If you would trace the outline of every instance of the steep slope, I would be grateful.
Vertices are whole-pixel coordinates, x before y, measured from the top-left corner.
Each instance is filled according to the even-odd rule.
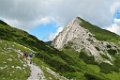
[[[59,74],[53,71],[56,74],[58,74],[57,76],[52,74],[48,71],[45,69],[48,68],[52,71],[49,67],[50,66],[56,69],[60,66],[56,67],[54,66],[56,65],[52,65],[57,60],[54,61],[55,60],[51,58],[48,60],[49,59],[45,59],[49,56],[49,52],[50,53],[53,52],[55,53],[55,55],[54,55],[50,55],[50,56],[56,56],[56,55],[57,54],[60,53],[60,52],[53,48],[46,45],[47,44],[39,40],[35,37],[31,35],[26,32],[16,28],[14,28],[10,26],[6,23],[2,21],[0,21],[0,40],[1,44],[0,49],[0,57],[2,57],[4,58],[1,58],[0,63],[2,64],[3,63],[3,66],[1,65],[0,74],[0,78],[1,80],[3,79],[7,80],[6,79],[10,80],[12,79],[17,80],[21,79],[19,80],[26,80],[30,75],[30,70],[28,66],[27,69],[23,70],[20,71],[24,71],[23,72],[17,71],[14,72],[17,74],[15,74],[10,77],[8,74],[11,74],[11,71],[8,69],[7,68],[8,72],[9,73],[5,73],[4,70],[5,70],[4,66],[5,66],[7,65],[2,62],[4,62],[4,60],[7,60],[6,56],[7,54],[8,59],[10,58],[11,60],[11,55],[13,55],[13,56],[15,60],[11,61],[11,63],[9,64],[7,63],[8,66],[11,66],[13,62],[17,63],[12,66],[15,67],[13,66],[25,65],[21,63],[20,62],[17,57],[17,52],[13,51],[16,50],[27,51],[29,54],[32,50],[35,55],[34,62],[35,64],[36,62],[38,66],[39,65],[45,73],[45,78],[46,76],[47,80],[53,79],[54,80],[59,79],[61,76]],[[11,48],[10,49],[12,48],[12,50],[10,50],[10,53],[7,49]],[[53,60],[54,62],[52,62],[50,64],[50,60]],[[62,60],[59,56],[58,58],[61,60]],[[15,45],[15,47],[11,47],[14,45]],[[14,70],[10,68],[12,67],[9,68],[14,71]],[[60,60],[58,63],[61,62]],[[13,52],[15,54],[12,54]],[[19,75],[21,74],[23,74],[23,75]],[[19,66],[18,68],[20,68]],[[3,70],[1,70],[2,68]],[[18,73],[20,72],[20,74]],[[16,47],[17,46],[19,47]],[[25,74],[24,72],[25,71]],[[4,75],[3,73],[4,72]],[[17,77],[14,77],[15,76]]]
[[[112,55],[114,54],[118,54],[120,50],[119,45],[117,45],[117,43],[119,44],[120,42],[120,38],[119,36],[115,34],[110,32],[103,29],[101,29],[95,26],[90,24],[91,23],[86,22],[78,17],[69,24],[65,27],[63,31],[59,33],[59,34],[55,39],[52,44],[55,48],[59,49],[63,49],[64,47],[69,46],[75,50],[79,52],[83,52],[81,51],[87,52],[87,55],[90,56],[94,56],[95,60],[95,61],[99,62],[99,63],[104,61],[105,62],[110,63],[112,66],[112,62],[110,61],[114,61],[112,59]],[[106,58],[106,59],[103,57],[104,55]]]
[[[57,37],[56,37],[52,43],[52,47],[53,46],[61,51],[62,51],[72,58],[76,62],[75,64],[79,66],[82,70],[86,69],[85,72],[86,73],[82,73],[87,79],[88,80],[90,79],[95,80],[100,80],[95,78],[97,74],[96,72],[98,69],[98,75],[100,76],[101,74],[108,78],[108,79],[113,80],[119,80],[119,76],[120,74],[119,70],[120,64],[119,66],[120,54],[120,36],[116,35],[116,34],[106,30],[100,28],[94,25],[93,25],[86,21],[78,17],[70,23],[64,28],[62,32],[61,31]],[[91,68],[92,69],[94,73],[95,70],[95,75],[90,74],[89,71],[91,72]],[[84,65],[84,69],[82,68],[83,66],[82,62],[83,63],[88,67],[85,67]],[[75,65],[73,64],[71,64],[71,65]],[[104,79],[99,79],[102,80]],[[88,72],[87,70],[88,68]],[[78,75],[77,73],[76,75]],[[87,77],[86,75],[87,73]],[[80,77],[80,74],[79,75]],[[98,76],[97,77],[98,79]]]

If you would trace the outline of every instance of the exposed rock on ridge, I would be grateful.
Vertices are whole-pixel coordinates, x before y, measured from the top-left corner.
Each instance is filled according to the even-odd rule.
[[[65,45],[68,45],[75,50],[79,52],[83,49],[87,50],[91,53],[87,55],[92,56],[94,56],[95,60],[95,61],[100,62],[106,62],[112,64],[111,61],[112,61],[112,57],[110,53],[109,54],[109,50],[111,50],[111,49],[115,51],[115,54],[119,53],[117,51],[118,47],[113,43],[108,42],[104,41],[100,41],[95,38],[94,35],[95,34],[92,34],[89,30],[84,28],[85,27],[80,25],[82,22],[78,16],[77,18],[70,23],[64,28],[62,32],[61,31],[57,37],[56,37],[52,43],[53,46],[58,49],[63,49]],[[103,59],[102,55],[103,55],[109,58],[106,59],[104,57]],[[73,44],[71,45],[68,44]]]

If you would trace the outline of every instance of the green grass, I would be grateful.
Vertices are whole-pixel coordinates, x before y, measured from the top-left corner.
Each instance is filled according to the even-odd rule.
[[[14,42],[9,42],[4,40],[0,40],[0,79],[3,80],[26,80],[30,74],[30,70],[28,66],[23,66],[27,64],[23,63],[21,63],[19,59],[18,61],[17,52],[13,49],[21,49],[21,50],[24,48],[19,46],[19,45],[12,43]]]
[[[68,75],[65,76],[70,76],[70,78],[72,74],[73,76],[72,77],[77,79],[77,80],[81,79],[82,80],[86,80],[83,78],[86,78],[88,80],[90,79],[91,80],[91,79],[96,80],[118,80],[119,78],[120,73],[118,69],[119,67],[118,62],[119,62],[120,57],[118,55],[115,57],[118,57],[116,61],[117,61],[119,61],[117,62],[116,62],[117,66],[117,68],[115,64],[115,66],[109,65],[105,64],[107,65],[99,64],[101,65],[90,63],[89,63],[85,61],[84,60],[83,58],[87,59],[86,58],[86,57],[79,58],[80,53],[73,51],[75,50],[70,49],[66,48],[68,49],[64,49],[64,52],[73,59],[70,59],[75,61],[75,62],[74,66],[72,63],[73,66],[79,67],[80,71],[79,69],[79,73],[78,71],[76,75],[75,73],[77,72],[73,73],[70,74],[69,72]],[[82,79],[77,76],[78,73],[82,78]],[[82,75],[83,76],[80,75],[81,73]],[[86,56],[85,54],[84,56]],[[84,77],[83,75],[84,73]]]
[[[109,73],[105,76],[111,79],[112,80],[119,80],[120,78],[120,71],[119,73],[113,72],[111,73]]]

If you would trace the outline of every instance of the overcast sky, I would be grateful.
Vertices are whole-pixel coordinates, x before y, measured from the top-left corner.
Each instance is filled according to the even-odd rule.
[[[27,31],[32,34],[36,36],[40,39],[45,41],[50,40],[52,40],[58,33],[58,32],[62,30],[64,25],[65,25],[68,23],[77,16],[79,16],[84,19],[92,23],[93,24],[98,25],[99,27],[107,29],[118,34],[120,34],[120,17],[118,17],[120,13],[120,0],[0,0],[0,19],[1,19],[13,26],[20,28]],[[117,13],[117,17],[116,15]]]

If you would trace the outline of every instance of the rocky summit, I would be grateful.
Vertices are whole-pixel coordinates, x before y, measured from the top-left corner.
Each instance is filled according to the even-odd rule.
[[[119,54],[120,52],[120,47],[113,42],[111,41],[99,40],[94,36],[97,34],[94,34],[88,29],[83,26],[85,25],[81,25],[84,23],[84,20],[80,19],[82,18],[77,17],[65,27],[62,32],[61,31],[57,37],[56,37],[52,43],[53,46],[58,49],[61,50],[67,46],[68,46],[76,51],[80,52],[84,52],[87,53],[88,56],[93,56],[96,62],[100,62],[98,63],[105,62],[110,64],[113,65],[112,62],[113,60],[112,55],[115,54]],[[104,35],[106,35],[105,33]]]

